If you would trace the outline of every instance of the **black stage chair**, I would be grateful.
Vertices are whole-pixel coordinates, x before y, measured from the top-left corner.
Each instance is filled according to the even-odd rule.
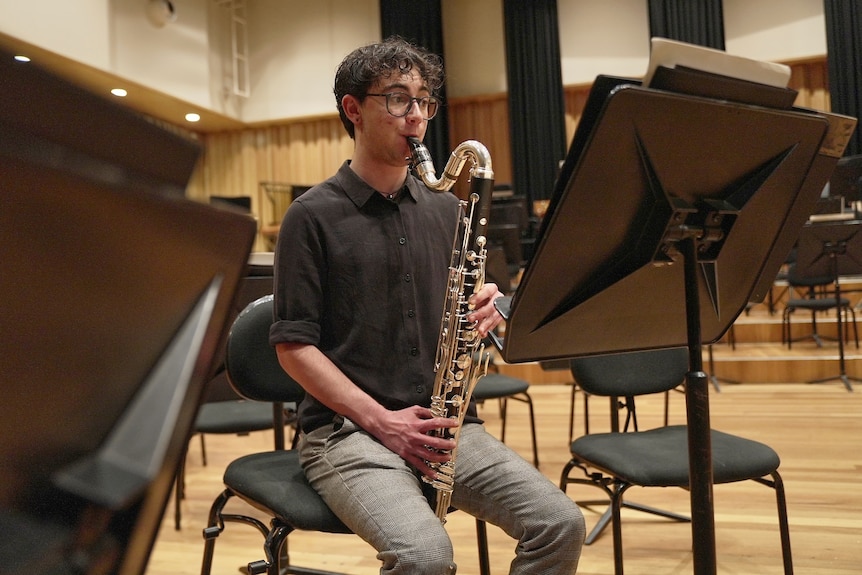
[[[212,195],[208,198],[210,204],[218,207],[222,207],[230,209],[234,209],[248,213],[252,212],[251,197],[249,196],[228,196]]]
[[[532,399],[528,392],[529,383],[525,380],[494,372],[490,372],[478,380],[471,396],[479,403],[483,403],[489,400],[498,400],[501,422],[501,433],[500,440],[505,442],[508,400],[511,399],[528,405],[532,444],[533,462],[534,466],[538,468],[539,464],[534,411]]]
[[[297,529],[333,533],[350,533],[349,529],[335,516],[308,482],[301,468],[296,450],[288,449],[247,455],[232,462],[224,473],[225,490],[214,500],[204,532],[205,544],[201,574],[208,575],[211,569],[216,539],[224,528],[226,522],[240,522],[257,528],[265,537],[264,549],[265,559],[248,563],[248,573],[278,575],[285,573],[314,575],[328,572],[290,565],[287,540],[289,534]],[[267,402],[299,403],[305,392],[281,367],[268,341],[269,329],[272,322],[272,295],[251,302],[236,319],[229,333],[225,363],[230,382],[241,395],[252,400]],[[232,497],[237,497],[272,517],[269,528],[257,518],[223,512],[226,505]],[[489,575],[486,527],[484,521],[476,520],[481,574]]]
[[[253,432],[274,429],[274,449],[285,449],[285,424],[291,425],[295,416],[295,404],[285,405],[280,402],[270,403],[249,401],[238,395],[229,382],[224,365],[224,344],[219,351],[216,375],[207,382],[204,397],[196,417],[192,434],[198,434],[203,465],[207,464],[205,434],[233,434],[241,436]],[[272,292],[273,275],[271,254],[259,253],[250,255],[245,276],[239,286],[228,321],[232,323],[247,304]],[[176,477],[174,509],[175,529],[180,530],[182,516],[181,503],[185,495],[185,472],[186,454],[184,454]],[[212,196],[211,201],[218,201],[219,196]]]
[[[637,430],[635,396],[670,391],[683,381],[688,370],[688,350],[683,347],[579,358],[571,361],[571,369],[576,382],[586,392],[592,395],[625,398],[626,425],[635,429],[583,435],[571,443],[572,458],[562,472],[561,487],[564,491],[572,483],[593,485],[603,489],[610,499],[611,519],[613,534],[615,573],[623,574],[623,554],[620,515],[624,494],[631,486],[652,487],[689,487],[689,469],[686,425],[665,426],[645,431]],[[711,435],[714,484],[751,480],[775,488],[785,575],[793,574],[785,495],[782,480],[778,472],[780,461],[776,452],[764,444],[713,430]],[[568,475],[576,466],[585,473],[586,478],[573,478]]]
[[[793,341],[801,341],[792,337],[792,330],[791,315],[797,310],[808,310],[811,314],[812,333],[802,339],[813,339],[818,347],[822,347],[822,339],[825,337],[818,332],[816,314],[833,310],[842,314],[842,322],[846,333],[837,335],[847,341],[847,331],[852,325],[856,347],[859,347],[858,329],[854,310],[849,299],[842,297],[838,299],[832,289],[833,280],[830,276],[810,277],[802,277],[797,273],[796,264],[791,264],[788,269],[787,281],[790,289],[804,293],[790,298],[785,305],[782,321],[782,339],[791,349]]]
[[[226,373],[222,371],[207,383],[206,395],[199,409],[192,432],[199,435],[199,440],[202,465],[207,466],[206,442],[204,437],[208,434],[222,434],[244,436],[252,432],[273,429],[275,437],[275,449],[284,448],[284,427],[276,427],[274,410],[285,409],[282,403],[272,404],[246,400],[235,393],[227,381]],[[185,477],[186,455],[182,459],[177,473],[174,498],[174,518],[176,531],[181,529],[182,513],[182,501],[185,497]]]

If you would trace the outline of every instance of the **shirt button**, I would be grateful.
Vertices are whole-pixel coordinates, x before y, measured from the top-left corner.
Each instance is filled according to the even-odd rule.
[[[404,237],[402,237],[398,239],[400,245],[402,245],[406,244],[406,238]]]
[[[418,350],[416,347],[412,347],[410,351],[410,355],[415,357],[416,356],[418,355]]]
[[[415,389],[415,390],[417,394],[421,394],[424,393],[424,386],[420,385],[417,385]]]
[[[404,281],[408,283],[411,281],[411,276],[409,273],[404,275]]]
[[[415,316],[416,315],[414,310],[410,309],[411,310],[408,310],[407,314],[409,318],[414,318]]]

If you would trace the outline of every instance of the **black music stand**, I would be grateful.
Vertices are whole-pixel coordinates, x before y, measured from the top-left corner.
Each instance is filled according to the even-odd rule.
[[[54,575],[94,574],[143,575],[181,462],[186,449],[207,379],[211,378],[256,231],[254,219],[182,197],[200,150],[196,143],[42,70],[32,63],[21,64],[0,48],[0,259],[3,263],[0,380],[0,565],[3,574]]]
[[[690,368],[686,383],[694,569],[698,575],[716,573],[708,383],[702,364],[702,341],[716,342],[762,288],[765,276],[773,279],[790,248],[842,152],[856,120],[806,111],[768,108],[638,87],[636,81],[598,78],[561,172],[539,235],[536,251],[513,298],[499,302],[498,308],[507,319],[506,338],[500,344],[503,360],[512,363],[681,346],[689,348]]]
[[[841,275],[853,275],[862,273],[862,221],[856,220],[825,222],[810,222],[803,227],[798,240],[797,271],[802,277],[831,277],[834,287],[834,297],[839,304],[837,308],[837,336],[839,352],[839,375],[815,380],[809,383],[822,383],[835,380],[841,380],[848,391],[853,391],[850,381],[862,382],[862,379],[848,376],[846,372],[843,327],[843,313],[840,303],[842,297],[839,279]]]

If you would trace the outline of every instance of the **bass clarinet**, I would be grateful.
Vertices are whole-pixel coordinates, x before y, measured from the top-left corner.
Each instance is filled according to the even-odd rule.
[[[436,472],[436,478],[423,477],[436,491],[436,513],[441,522],[445,523],[454,485],[455,462],[460,431],[476,382],[487,373],[489,356],[475,325],[466,319],[473,308],[468,301],[471,295],[481,289],[485,282],[485,267],[487,255],[486,234],[494,179],[491,159],[486,147],[477,141],[469,140],[462,142],[452,153],[440,179],[436,178],[434,166],[427,148],[417,138],[409,138],[414,168],[427,187],[444,193],[453,186],[467,160],[471,160],[469,199],[459,201],[459,220],[454,240],[448,276],[447,289],[435,362],[435,379],[431,402],[431,411],[435,417],[448,417],[458,421],[459,427],[438,429],[430,433],[436,436],[454,440],[456,447],[451,450],[451,459],[444,463],[428,462]]]

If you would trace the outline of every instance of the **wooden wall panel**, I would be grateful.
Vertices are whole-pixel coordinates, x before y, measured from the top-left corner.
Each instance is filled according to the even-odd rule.
[[[798,91],[798,95],[795,102],[796,106],[827,112],[831,111],[831,102],[829,96],[827,62],[825,58],[814,59],[794,62],[789,63],[791,70],[791,76],[789,87]]]
[[[466,140],[476,140],[485,145],[491,157],[495,183],[511,183],[512,179],[507,94],[503,93],[479,98],[465,98],[448,101],[450,128],[450,143],[453,149],[460,143]],[[455,193],[464,198],[469,188],[467,181],[467,172],[470,166],[465,164],[464,170],[455,187]],[[435,166],[439,176],[445,166]]]
[[[565,98],[565,110],[566,132],[567,142],[571,142],[580,119],[591,87],[591,85],[579,85],[564,88]]]
[[[279,124],[248,128],[237,131],[199,135],[206,151],[187,191],[190,197],[204,201],[211,195],[251,196],[254,215],[262,225],[274,223],[280,217],[259,185],[262,180],[305,185],[317,183],[330,176],[352,154],[353,143],[344,130],[337,115],[291,120]],[[473,139],[482,142],[490,151],[497,184],[512,182],[511,155],[507,94],[501,93],[486,96],[454,99],[448,101],[451,143],[453,147],[464,140]],[[792,71],[790,87],[798,91],[797,106],[829,112],[828,74],[825,57],[789,63]],[[564,87],[567,141],[571,141],[580,118],[590,87],[586,85]],[[463,197],[469,187],[465,172],[456,185],[455,192]],[[272,247],[262,238],[254,248],[260,250]],[[435,166],[438,175],[442,173],[443,166]]]
[[[279,182],[287,184],[307,185],[318,183],[333,174],[344,160],[351,156],[354,144],[343,129],[338,116],[289,121],[282,124],[248,128],[243,130],[200,135],[205,152],[189,187],[188,196],[205,202],[212,195],[235,196],[251,196],[252,210],[261,228],[276,223],[282,215],[261,187],[260,182]],[[272,249],[265,237],[261,237],[253,248],[258,251]]]

